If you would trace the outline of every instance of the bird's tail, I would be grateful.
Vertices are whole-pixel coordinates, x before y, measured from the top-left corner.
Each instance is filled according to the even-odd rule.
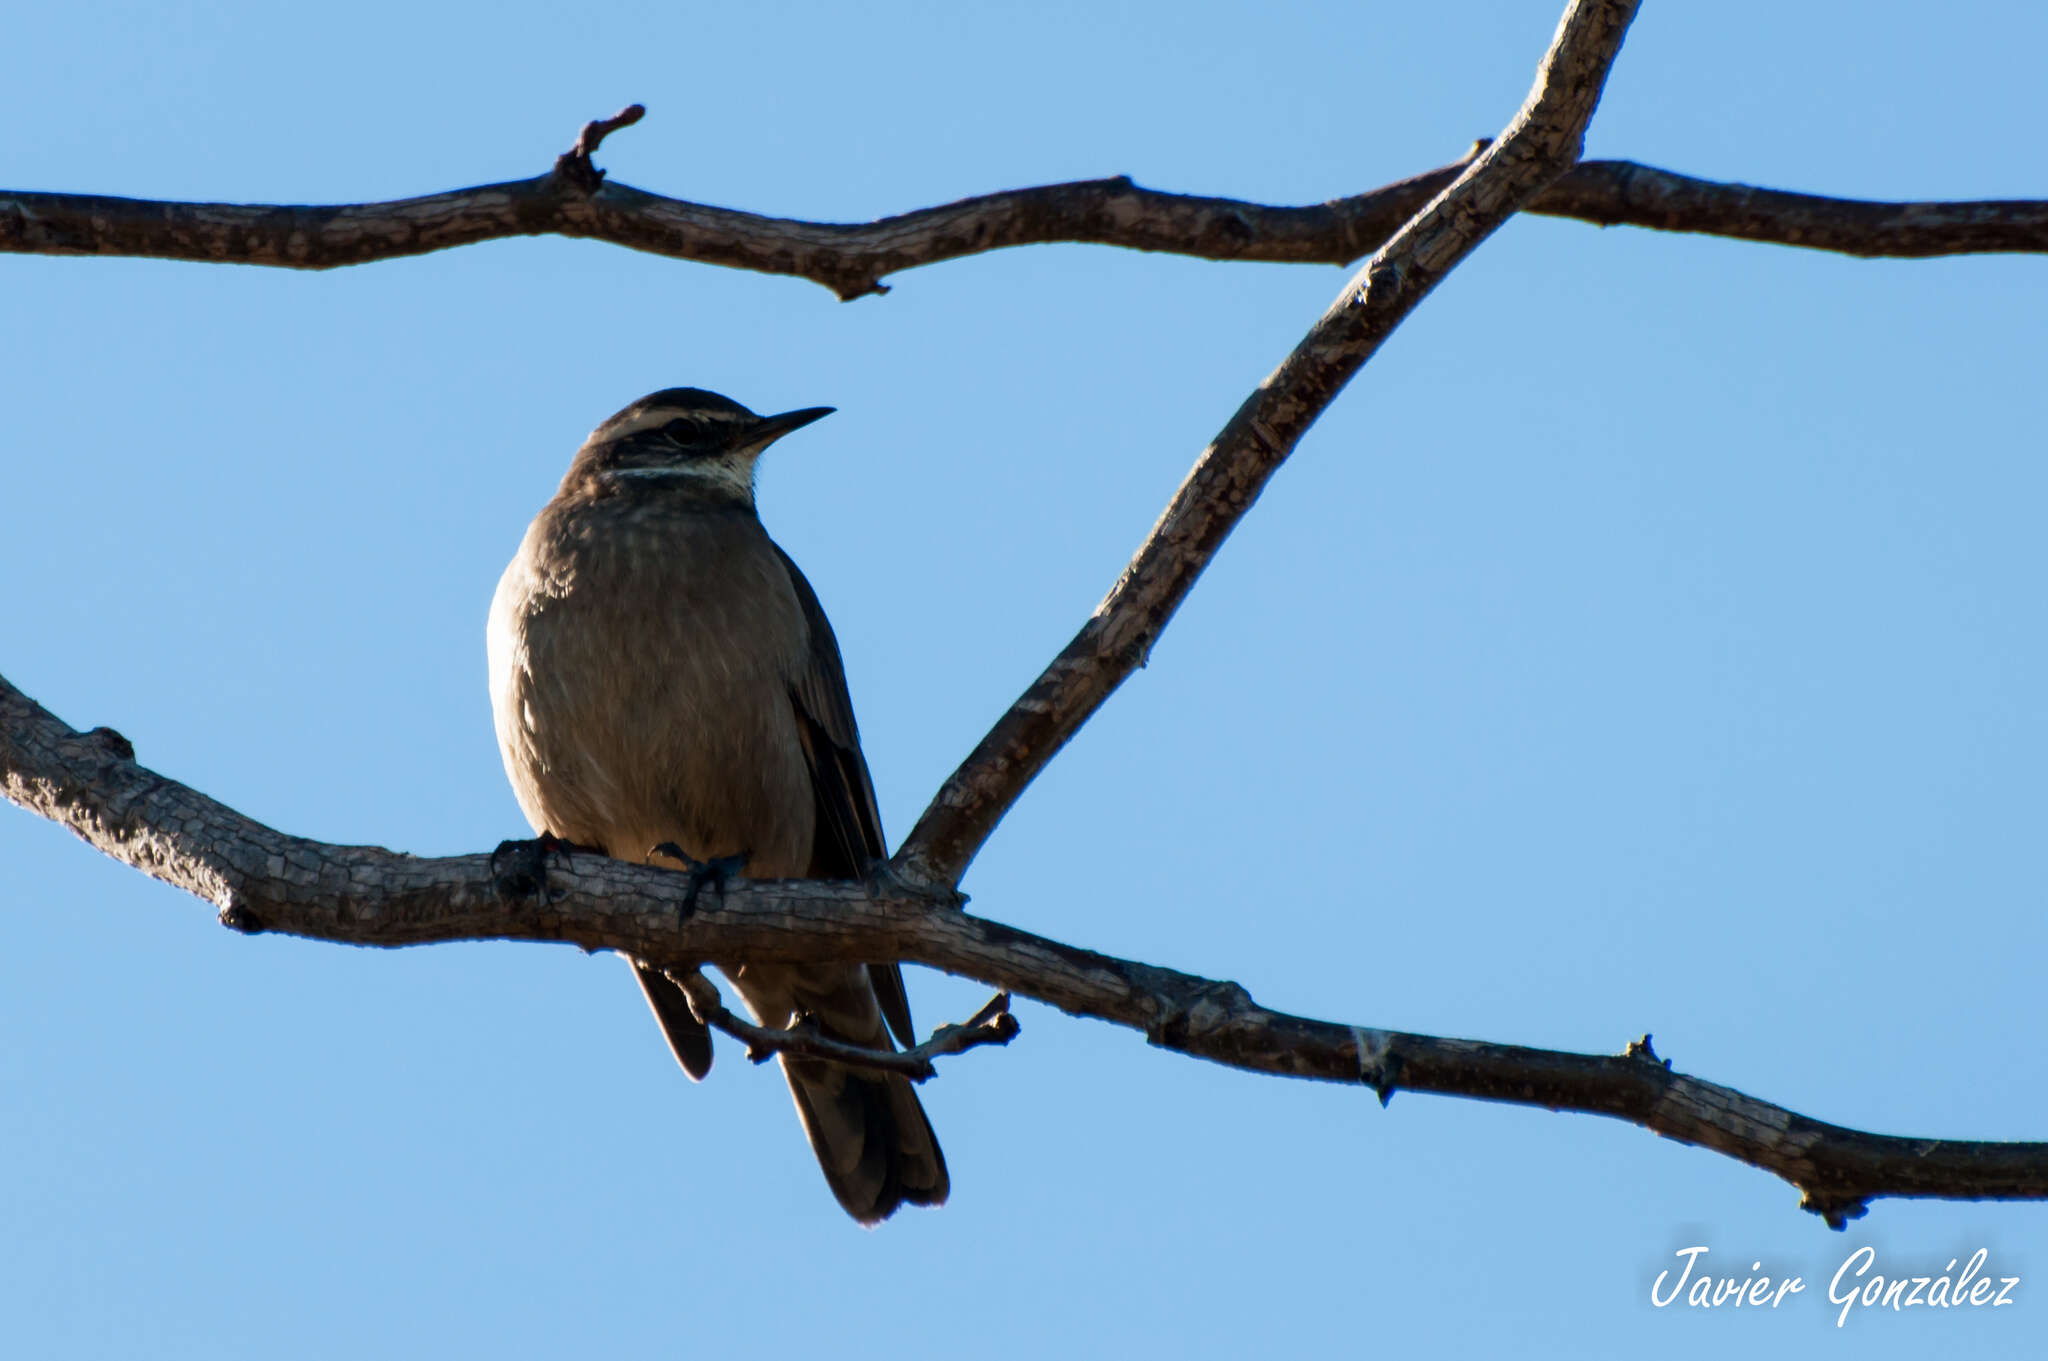
[[[949,1179],[944,1156],[911,1082],[901,1075],[858,1070],[820,1060],[783,1055],[781,1059],[802,1123],[829,1186],[845,1211],[862,1224],[877,1224],[904,1204],[938,1205],[948,1197]]]
[[[944,1156],[911,1082],[904,1076],[783,1053],[780,1059],[804,1128],[828,1184],[842,1207],[857,1221],[871,1225],[887,1218],[903,1205],[938,1205],[948,1197],[949,1179]],[[784,1028],[803,1022],[830,1038],[871,1050],[893,1049],[870,965],[833,963],[776,965],[753,964],[723,969],[761,1025]]]

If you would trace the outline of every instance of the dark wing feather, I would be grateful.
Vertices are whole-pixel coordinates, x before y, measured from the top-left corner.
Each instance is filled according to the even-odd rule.
[[[871,779],[862,751],[837,642],[816,595],[794,561],[777,548],[809,626],[810,650],[806,665],[791,687],[791,700],[812,778],[818,820],[809,878],[860,879],[887,854]],[[890,962],[868,964],[871,981],[888,1027],[906,1048],[916,1043],[900,966]]]
[[[659,971],[637,960],[632,960],[635,974],[677,1061],[693,1081],[700,1081],[709,1073],[713,1058],[712,1041],[708,1029],[695,1016],[682,989]]]

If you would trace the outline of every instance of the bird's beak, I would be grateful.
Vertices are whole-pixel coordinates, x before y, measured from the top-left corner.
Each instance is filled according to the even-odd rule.
[[[758,453],[783,436],[833,413],[837,408],[818,407],[798,410],[761,418],[747,435],[747,444],[750,452]]]

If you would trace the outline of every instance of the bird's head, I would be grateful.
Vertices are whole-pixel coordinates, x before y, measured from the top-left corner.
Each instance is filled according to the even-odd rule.
[[[834,408],[818,406],[764,417],[719,394],[693,388],[674,388],[657,392],[634,402],[601,424],[580,448],[565,485],[588,478],[679,490],[709,502],[752,506],[755,462],[763,451],[782,436],[833,412]]]

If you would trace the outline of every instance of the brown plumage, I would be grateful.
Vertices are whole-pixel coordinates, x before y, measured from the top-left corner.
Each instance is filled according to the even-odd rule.
[[[836,642],[810,585],[761,527],[752,500],[753,461],[772,440],[826,413],[822,408],[763,418],[716,394],[671,388],[630,405],[592,433],[500,580],[488,628],[492,695],[500,747],[518,802],[536,830],[628,860],[681,867],[652,848],[670,841],[698,862],[743,854],[748,877],[859,878],[886,850]],[[803,1123],[834,1196],[857,1221],[877,1223],[903,1203],[940,1204],[949,1190],[943,1154],[908,1080],[786,1056],[781,1060]],[[887,964],[748,965],[728,975],[759,1023],[783,1028],[806,1015],[835,1038],[878,1049],[911,1042],[911,1022],[898,966]],[[635,962],[636,975],[680,1065],[695,1079],[709,1071],[711,1042],[674,983]]]

